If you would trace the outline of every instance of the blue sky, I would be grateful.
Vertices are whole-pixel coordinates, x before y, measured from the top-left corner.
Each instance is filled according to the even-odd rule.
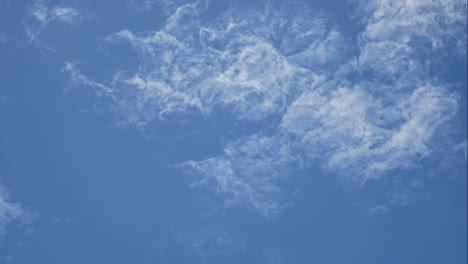
[[[467,4],[462,0],[302,1],[185,1],[118,0],[110,1],[0,0],[0,263],[71,264],[140,263],[364,263],[467,263]]]

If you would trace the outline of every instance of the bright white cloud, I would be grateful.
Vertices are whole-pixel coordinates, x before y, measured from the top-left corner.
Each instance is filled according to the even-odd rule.
[[[430,152],[428,145],[435,130],[455,114],[457,105],[457,97],[443,88],[429,85],[424,85],[416,89],[407,96],[400,96],[392,104],[384,106],[382,101],[387,98],[383,97],[375,98],[358,87],[350,88],[323,89],[324,94],[318,89],[305,93],[293,103],[283,117],[282,127],[300,137],[306,148],[312,158],[324,158],[328,168],[364,183],[368,178],[378,178],[383,173],[395,168],[410,166]]]
[[[363,3],[363,7],[368,11],[364,19],[367,24],[365,32],[362,36],[363,40],[372,41],[380,41],[389,40],[407,44],[418,41],[418,37],[426,38],[432,48],[437,49],[443,48],[447,45],[454,45],[465,50],[466,44],[466,34],[459,35],[466,29],[467,7],[466,2],[457,0],[438,0],[434,1],[414,0],[402,0],[392,1],[386,0],[384,1],[368,1]]]
[[[366,29],[360,34],[359,43],[361,51],[359,59],[362,68],[376,73],[383,77],[396,80],[403,76],[408,77],[414,74],[420,75],[431,62],[431,57],[435,57],[436,52],[443,50],[443,54],[455,52],[462,55],[466,55],[467,36],[466,32],[467,28],[467,5],[465,1],[455,0],[438,0],[434,1],[414,0],[402,0],[392,1],[361,1],[361,17]]]

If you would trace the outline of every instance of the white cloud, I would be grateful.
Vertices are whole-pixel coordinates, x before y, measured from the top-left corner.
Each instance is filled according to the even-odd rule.
[[[85,75],[81,73],[81,72],[78,68],[77,64],[72,62],[65,62],[65,64],[61,70],[70,74],[71,81],[73,85],[77,86],[82,85],[91,87],[95,89],[96,93],[99,97],[113,97],[113,91],[108,87],[107,86],[93,80],[92,80]]]
[[[386,177],[395,169],[411,169],[433,152],[433,138],[441,133],[440,128],[448,123],[457,111],[458,97],[447,85],[430,71],[437,56],[466,56],[466,4],[460,0],[414,1],[358,1],[361,21],[364,29],[356,36],[347,35],[330,21],[327,14],[313,11],[301,4],[265,5],[263,9],[232,9],[211,20],[204,17],[204,6],[199,2],[176,6],[160,30],[135,32],[125,29],[106,37],[107,44],[126,43],[136,52],[136,64],[115,73],[109,81],[97,82],[80,73],[73,64],[66,64],[64,69],[70,73],[75,83],[95,88],[99,96],[110,102],[110,108],[117,113],[122,122],[138,126],[146,126],[154,120],[171,118],[174,113],[182,114],[195,111],[206,117],[220,109],[229,111],[237,121],[264,121],[274,117],[281,122],[271,124],[272,136],[264,136],[263,131],[235,140],[223,146],[225,154],[200,161],[186,161],[182,166],[200,176],[199,182],[212,186],[227,199],[226,205],[245,204],[267,216],[276,214],[286,204],[281,182],[295,162],[321,162],[325,170],[341,176],[348,181],[365,184],[368,180]]]
[[[68,24],[69,25],[78,23],[82,19],[83,15],[78,9],[66,6],[51,6],[48,1],[42,0],[36,0],[33,4],[29,9],[27,14],[23,22],[25,29],[26,34],[28,38],[29,43],[34,43],[38,48],[43,48],[49,51],[53,51],[53,49],[49,47],[44,43],[40,40],[40,36],[46,29],[50,25],[54,23]]]
[[[394,1],[361,1],[361,17],[366,28],[360,35],[359,43],[361,51],[359,59],[361,66],[367,70],[375,72],[388,78],[398,79],[403,75],[409,76],[424,70],[425,63],[435,56],[435,52],[442,50],[446,53],[455,53],[466,55],[467,35],[467,11],[466,1],[454,0],[438,0],[434,1],[414,0],[400,0]]]
[[[392,1],[386,0],[384,1],[370,1],[365,3],[365,7],[372,10],[367,17],[367,25],[363,38],[372,41],[376,41],[391,40],[409,44],[413,41],[417,41],[417,37],[427,38],[430,42],[431,48],[444,48],[448,44],[454,44],[458,45],[458,41],[452,43],[454,37],[458,35],[460,41],[466,41],[466,34],[460,36],[459,34],[466,30],[466,11],[467,7],[466,2],[457,0],[438,0],[434,1],[414,0],[402,0]]]
[[[50,10],[49,15],[49,20],[57,20],[61,22],[67,23],[71,23],[75,22],[80,15],[80,13],[75,9],[67,7],[55,7]]]
[[[18,203],[12,202],[10,201],[8,192],[4,188],[0,186],[0,241],[2,241],[5,236],[8,232],[8,228],[12,225],[16,224],[18,226],[23,228],[29,226],[31,223],[33,216],[34,215],[27,211]]]
[[[229,143],[224,146],[224,155],[200,161],[187,161],[180,165],[198,176],[198,180],[194,182],[194,186],[198,187],[203,185],[214,186],[215,190],[226,199],[225,206],[230,207],[236,205],[245,205],[256,210],[264,216],[273,216],[280,212],[288,203],[288,197],[285,197],[284,192],[286,188],[285,184],[288,180],[290,171],[289,167],[295,164],[300,166],[300,159],[294,152],[286,139],[279,136],[273,136],[269,137],[265,136],[256,135],[248,137]]]
[[[323,89],[326,94],[321,94],[320,89],[305,93],[293,103],[283,117],[282,127],[288,131],[300,137],[305,146],[311,158],[324,158],[328,168],[353,179],[363,183],[370,178],[378,178],[382,174],[395,168],[412,166],[419,159],[430,153],[429,144],[433,134],[439,126],[448,120],[455,114],[457,106],[457,97],[441,87],[429,85],[422,85],[407,96],[400,96],[392,105],[383,106],[383,102],[386,98],[382,95],[377,99],[358,87],[350,88],[338,88],[330,92],[327,88]]]
[[[338,60],[336,47],[344,41],[322,15],[289,18],[285,10],[269,11],[265,14],[259,11],[239,10],[230,12],[220,18],[210,22],[201,22],[199,18],[203,8],[196,4],[185,4],[175,9],[174,13],[168,17],[166,25],[160,30],[135,33],[125,29],[106,37],[107,43],[128,42],[138,55],[138,66],[115,74],[112,83],[105,84],[114,90],[114,94],[123,95],[117,100],[119,104],[125,104],[129,109],[124,110],[131,114],[128,121],[140,125],[155,119],[162,119],[171,114],[196,109],[202,114],[207,115],[219,108],[228,108],[241,120],[258,120],[284,111],[291,98],[314,79],[306,76],[312,73],[310,69],[332,64]],[[282,32],[289,37],[271,34],[278,31]],[[301,59],[306,56],[319,58],[317,60]],[[287,22],[287,25],[278,24],[278,20]],[[293,9],[299,11],[300,7]],[[293,27],[291,31],[287,26]],[[135,120],[139,116],[141,120]]]
[[[387,206],[380,204],[375,206],[374,206],[368,209],[367,212],[370,215],[384,215],[388,213],[389,212],[389,208]]]
[[[466,162],[467,156],[467,151],[468,147],[467,140],[466,138],[465,140],[457,144],[454,148],[455,151],[461,151],[464,155],[465,160]]]

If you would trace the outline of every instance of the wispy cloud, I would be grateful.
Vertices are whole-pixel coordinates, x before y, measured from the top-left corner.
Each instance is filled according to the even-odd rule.
[[[465,140],[457,144],[456,145],[454,148],[455,151],[459,151],[463,153],[464,155],[465,161],[467,158],[467,152],[468,148],[467,139],[465,139]]]
[[[361,35],[361,44],[364,50],[371,52],[371,50],[366,48],[366,45],[389,43],[396,45],[401,45],[405,47],[407,52],[411,52],[414,57],[420,52],[421,47],[431,48],[436,50],[445,49],[445,53],[454,50],[461,54],[466,53],[466,45],[467,37],[466,33],[467,5],[465,1],[453,0],[423,1],[414,1],[400,0],[394,1],[386,0],[384,1],[359,1],[359,8],[362,21],[365,25],[365,30]],[[396,55],[402,58],[407,57],[406,53],[391,53],[382,55]]]
[[[254,135],[227,144],[224,148],[224,155],[200,161],[187,161],[181,164],[182,168],[187,169],[198,177],[198,180],[194,181],[194,186],[198,187],[203,186],[212,186],[226,201],[224,206],[229,207],[236,205],[245,205],[256,210],[266,216],[273,216],[280,212],[288,204],[290,197],[285,196],[286,186],[290,176],[291,168],[295,165],[300,167],[300,158],[293,150],[293,146],[290,146],[286,139],[278,136],[269,136]]]
[[[233,11],[218,20],[208,22],[201,22],[200,15],[204,9],[196,4],[187,4],[177,8],[167,19],[167,23],[161,30],[135,33],[128,30],[119,31],[106,38],[107,42],[112,43],[127,42],[138,54],[139,61],[137,66],[115,74],[111,85],[119,96],[119,100],[124,101],[131,109],[132,117],[137,116],[141,118],[139,124],[155,119],[161,119],[173,113],[179,113],[193,109],[205,115],[222,108],[231,110],[239,120],[258,120],[283,112],[295,93],[304,88],[311,79],[306,77],[311,72],[310,68],[319,68],[327,64],[332,64],[338,60],[335,42],[340,43],[344,41],[338,32],[320,14],[288,19],[286,11],[275,11],[268,9],[266,13],[243,10]],[[302,59],[307,56],[316,55],[320,60]],[[283,19],[288,25],[280,24]],[[309,30],[304,33],[300,29]]]
[[[86,75],[82,74],[77,64],[72,62],[65,62],[64,66],[62,67],[62,71],[70,74],[70,79],[72,87],[73,86],[79,85],[83,85],[95,89],[96,94],[100,97],[108,97],[113,98],[113,92],[110,88],[105,85],[95,81],[87,77]]]
[[[35,215],[27,211],[21,206],[21,204],[10,201],[9,197],[9,193],[7,191],[4,187],[0,186],[0,243],[8,232],[8,228],[12,225],[16,225],[21,228],[25,228],[29,226]]]
[[[117,113],[122,122],[137,126],[146,126],[155,120],[170,119],[173,114],[182,114],[195,111],[208,118],[216,111],[229,111],[238,122],[280,120],[271,124],[269,137],[262,130],[250,135],[243,135],[223,145],[224,154],[199,161],[186,161],[181,166],[199,176],[198,185],[210,185],[225,198],[227,206],[242,204],[255,209],[265,216],[275,215],[286,205],[282,181],[287,178],[296,163],[321,162],[324,169],[349,181],[364,184],[371,179],[387,178],[394,169],[410,169],[418,166],[419,162],[436,151],[433,147],[433,137],[444,132],[440,128],[448,124],[458,110],[458,95],[432,71],[438,56],[466,56],[466,3],[460,0],[422,1],[356,1],[362,31],[355,36],[346,35],[325,12],[312,11],[302,4],[265,4],[262,8],[252,9],[233,8],[214,18],[205,18],[206,2],[182,4],[173,8],[164,25],[156,31],[132,32],[126,28],[105,38],[106,46],[125,42],[137,55],[136,63],[123,70],[115,72],[110,81],[95,81],[85,76],[72,64],[66,64],[64,69],[70,73],[75,83],[95,88],[101,98],[108,100],[111,109]]]
[[[430,152],[428,145],[433,134],[438,127],[452,117],[456,111],[457,97],[441,87],[426,85],[417,88],[409,95],[400,97],[390,104],[390,99],[384,96],[374,97],[359,87],[347,88],[339,88],[335,90],[323,89],[325,94],[321,94],[320,89],[305,93],[293,103],[283,117],[282,127],[300,137],[302,142],[306,144],[309,154],[313,158],[324,158],[328,168],[364,183],[368,178],[378,178],[385,172],[395,168],[410,166]],[[387,105],[383,106],[385,99]]]
[[[389,211],[388,207],[384,205],[380,204],[378,205],[376,205],[368,209],[367,212],[370,215],[384,215],[388,213]]]
[[[39,48],[43,48],[49,51],[54,51],[40,40],[40,35],[45,31],[48,26],[54,23],[68,24],[69,25],[79,23],[83,16],[82,12],[75,8],[59,5],[54,6],[45,0],[36,0],[29,9],[26,17],[23,22],[26,34],[28,38],[28,42],[34,44]]]

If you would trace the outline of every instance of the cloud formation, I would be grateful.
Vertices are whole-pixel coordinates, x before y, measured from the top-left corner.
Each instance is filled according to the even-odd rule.
[[[428,144],[435,130],[443,123],[449,120],[455,114],[458,98],[441,87],[429,85],[424,85],[413,90],[410,95],[399,97],[395,102],[385,105],[382,101],[385,97],[373,97],[358,86],[351,88],[324,89],[321,93],[320,89],[302,94],[289,108],[283,117],[282,126],[288,131],[297,135],[310,151],[309,155],[313,158],[317,156],[325,157],[326,166],[329,168],[361,182],[371,178],[377,178],[387,171],[400,167],[407,167],[415,164],[417,160],[429,154]]]
[[[101,98],[107,100],[121,122],[140,127],[149,126],[154,120],[170,120],[172,115],[196,112],[207,119],[216,111],[227,111],[239,122],[278,120],[269,127],[248,135],[242,135],[223,146],[223,154],[200,161],[186,161],[180,165],[198,176],[197,185],[210,185],[227,200],[224,205],[245,204],[266,216],[274,215],[287,205],[283,181],[289,177],[292,169],[301,167],[292,164],[322,163],[324,169],[349,181],[364,184],[369,180],[387,177],[394,169],[408,169],[417,166],[418,162],[437,150],[432,147],[434,135],[442,133],[441,127],[448,124],[455,115],[458,107],[458,95],[433,72],[440,56],[466,56],[466,4],[459,0],[421,1],[355,1],[357,22],[364,29],[355,36],[344,34],[327,13],[310,10],[305,4],[268,4],[255,9],[232,8],[214,18],[207,18],[205,14],[207,3],[198,2],[185,4],[175,7],[160,29],[154,31],[136,32],[124,29],[105,38],[106,45],[128,45],[137,57],[126,69],[117,71],[109,81],[94,81],[82,74],[75,64],[67,63],[64,69],[70,73],[75,84],[95,88]]]
[[[188,161],[181,164],[181,167],[193,173],[197,176],[198,180],[194,181],[194,186],[213,186],[215,190],[225,198],[225,206],[230,207],[236,205],[245,205],[256,210],[266,216],[273,216],[279,212],[287,205],[288,201],[284,194],[283,190],[290,177],[291,168],[294,166],[300,166],[300,157],[295,153],[294,148],[287,139],[276,136],[266,136],[258,134],[227,143],[224,147],[223,155],[200,161]]]
[[[52,6],[45,0],[36,0],[29,9],[26,17],[23,22],[28,40],[28,42],[33,44],[40,48],[43,48],[49,51],[53,51],[53,49],[49,47],[38,38],[46,29],[50,25],[54,23],[59,23],[67,25],[78,23],[82,19],[83,15],[78,9],[61,5]]]
[[[130,123],[144,125],[156,119],[163,119],[174,113],[182,113],[192,109],[206,116],[218,109],[228,109],[240,120],[260,120],[282,112],[298,92],[314,80],[308,76],[312,69],[317,69],[340,59],[337,48],[344,41],[340,35],[321,14],[306,14],[302,17],[289,18],[289,12],[300,10],[300,6],[287,8],[292,10],[265,10],[266,14],[259,12],[239,10],[208,23],[202,22],[200,16],[204,8],[196,3],[179,6],[167,20],[166,24],[160,31],[139,32],[135,33],[125,29],[106,37],[107,43],[114,44],[128,43],[137,54],[138,58],[136,65],[130,65],[128,69],[115,73],[111,82],[105,85],[111,87],[116,106],[122,105],[121,117]],[[315,56],[320,60],[308,60],[306,56]]]
[[[27,227],[31,222],[34,215],[27,211],[18,203],[12,202],[10,201],[8,192],[4,188],[0,186],[0,243],[7,233],[9,226],[16,224],[20,227]]]

